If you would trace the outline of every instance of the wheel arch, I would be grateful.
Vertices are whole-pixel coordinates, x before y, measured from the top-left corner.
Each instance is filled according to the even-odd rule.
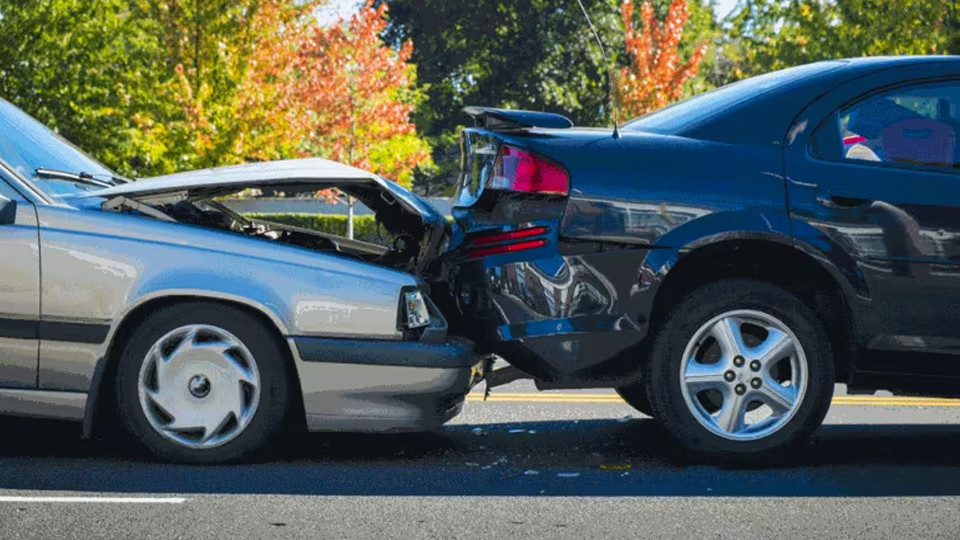
[[[648,320],[650,331],[655,332],[665,319],[674,305],[695,289],[712,282],[730,278],[748,278],[771,283],[787,290],[802,300],[823,322],[828,331],[835,355],[837,378],[847,380],[851,373],[856,349],[854,345],[857,320],[852,299],[859,287],[847,280],[844,272],[806,245],[797,245],[789,236],[780,234],[750,235],[739,233],[727,233],[697,240],[680,249],[658,251],[651,269],[658,278]]]
[[[181,291],[155,294],[141,300],[129,307],[113,326],[108,334],[106,351],[95,367],[87,399],[83,421],[82,432],[84,438],[89,438],[97,434],[103,425],[116,414],[116,408],[109,405],[115,400],[116,375],[123,347],[133,330],[155,311],[177,305],[196,303],[210,303],[226,305],[239,309],[257,318],[282,344],[285,365],[292,379],[290,383],[292,422],[305,423],[299,377],[292,352],[286,340],[287,332],[279,318],[266,307],[251,301],[227,296],[218,296]]]

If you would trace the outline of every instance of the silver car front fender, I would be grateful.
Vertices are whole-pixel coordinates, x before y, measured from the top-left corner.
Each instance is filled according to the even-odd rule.
[[[103,357],[121,322],[141,305],[163,297],[191,297],[224,300],[246,305],[266,315],[284,336],[314,336],[383,339],[398,339],[403,335],[397,325],[401,288],[417,285],[413,276],[333,254],[322,253],[231,233],[159,221],[134,215],[42,205],[38,210],[40,226],[42,303],[42,320],[109,326],[103,343],[41,341],[40,389],[88,391],[97,360]]]

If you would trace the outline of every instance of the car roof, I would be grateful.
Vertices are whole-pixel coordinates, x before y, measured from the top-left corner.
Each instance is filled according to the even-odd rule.
[[[852,66],[894,66],[906,64],[914,64],[920,62],[927,62],[960,61],[960,56],[956,55],[901,55],[899,56],[875,56],[857,57],[841,59],[839,61],[844,62]]]
[[[814,65],[830,65],[834,69],[824,70],[812,75],[772,89],[768,92],[724,111],[681,134],[686,136],[735,143],[756,143],[782,139],[789,126],[798,113],[816,98],[854,79],[886,70],[910,66],[956,64],[960,76],[960,56],[951,55],[927,56],[891,56],[851,58],[818,62]]]

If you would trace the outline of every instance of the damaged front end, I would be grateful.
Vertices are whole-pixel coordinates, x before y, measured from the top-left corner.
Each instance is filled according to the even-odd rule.
[[[99,203],[104,210],[138,213],[158,219],[203,227],[266,239],[316,251],[349,257],[413,274],[426,282],[435,281],[439,270],[438,260],[452,235],[452,224],[430,205],[405,188],[366,171],[322,159],[305,159],[251,164],[195,171],[142,180],[95,191],[83,196],[91,204]],[[256,189],[295,194],[335,189],[365,205],[374,213],[381,239],[377,244],[304,228],[246,217],[233,210],[222,200],[247,189]]]

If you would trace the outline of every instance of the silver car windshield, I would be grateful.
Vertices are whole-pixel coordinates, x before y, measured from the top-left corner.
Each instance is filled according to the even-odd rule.
[[[113,184],[116,174],[107,167],[85,153],[9,102],[0,98],[0,159],[30,181],[49,196],[57,198],[67,197],[102,189],[102,184]],[[70,174],[49,174],[49,171],[58,171]],[[93,178],[100,182],[88,182],[84,178]]]

